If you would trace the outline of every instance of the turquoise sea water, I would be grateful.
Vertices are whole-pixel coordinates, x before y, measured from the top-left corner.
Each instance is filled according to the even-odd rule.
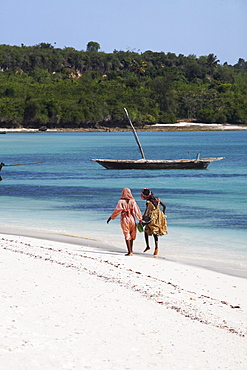
[[[140,159],[140,154],[132,133],[10,133],[0,136],[0,161],[6,164],[44,161],[44,163],[26,166],[4,167],[0,173],[3,179],[0,183],[1,221],[0,231],[11,229],[17,231],[47,232],[70,235],[102,241],[111,248],[115,247],[126,250],[118,218],[107,225],[106,220],[114,208],[123,187],[130,187],[142,211],[145,207],[145,202],[139,198],[142,187],[149,187],[167,206],[167,214],[169,234],[160,238],[160,256],[172,260],[194,264],[240,276],[247,277],[247,239],[246,222],[247,218],[246,203],[247,198],[246,131],[226,132],[177,132],[138,133],[147,159],[175,159],[195,157],[199,151],[202,157],[210,157],[225,156],[224,160],[210,164],[207,170],[164,170],[158,171],[122,170],[107,170],[91,160],[91,158]],[[143,234],[139,234],[134,248],[138,254],[144,249]]]

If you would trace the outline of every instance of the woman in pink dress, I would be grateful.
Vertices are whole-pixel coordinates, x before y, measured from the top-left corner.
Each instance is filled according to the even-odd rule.
[[[126,256],[133,256],[133,242],[136,238],[136,225],[135,218],[136,216],[140,223],[142,220],[142,215],[140,210],[134,198],[131,193],[131,190],[128,188],[124,188],[122,191],[122,195],[117,204],[111,216],[108,218],[107,223],[109,223],[111,219],[115,219],[121,213],[120,219],[120,223],[124,236],[127,247],[128,252]]]

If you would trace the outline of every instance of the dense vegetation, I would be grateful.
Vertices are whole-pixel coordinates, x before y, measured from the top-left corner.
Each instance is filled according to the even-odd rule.
[[[63,49],[55,48],[50,44],[44,43],[33,46],[16,46],[0,45],[0,127],[16,127],[20,126],[38,128],[45,125],[50,128],[63,127],[74,128],[125,125],[123,107],[127,107],[135,124],[174,123],[178,119],[193,119],[203,122],[234,123],[247,124],[247,62],[241,58],[235,66],[226,64],[221,65],[214,54],[198,57],[191,55],[187,56],[168,53],[147,51],[141,54],[133,51],[115,51],[111,53],[99,52],[100,44],[89,41],[86,51],[79,51],[69,47]]]

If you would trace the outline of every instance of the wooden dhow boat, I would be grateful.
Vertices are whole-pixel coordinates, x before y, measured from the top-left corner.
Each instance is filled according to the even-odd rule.
[[[206,169],[211,162],[218,161],[225,157],[200,158],[200,154],[198,153],[195,159],[189,159],[167,160],[149,160],[145,158],[144,152],[139,140],[138,136],[129,116],[128,112],[126,108],[124,108],[126,115],[128,119],[133,132],[140,151],[141,153],[142,159],[136,160],[125,160],[103,159],[91,159],[101,165],[107,169],[116,170],[138,169],[139,170],[150,170],[187,169],[194,169],[192,170],[201,169]]]

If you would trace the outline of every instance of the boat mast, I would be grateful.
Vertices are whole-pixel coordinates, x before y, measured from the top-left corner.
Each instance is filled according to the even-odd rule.
[[[137,143],[142,156],[142,159],[146,160],[144,153],[144,152],[141,145],[138,137],[134,127],[129,116],[128,112],[126,108],[124,108],[124,110],[128,119],[133,132]]]

